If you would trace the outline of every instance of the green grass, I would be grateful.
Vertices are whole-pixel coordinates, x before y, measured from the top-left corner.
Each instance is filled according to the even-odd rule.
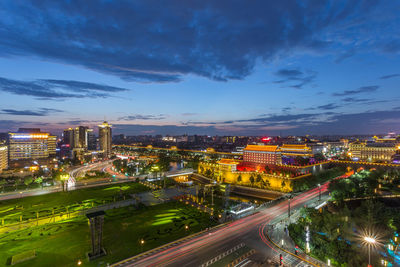
[[[11,265],[13,265],[17,263],[25,261],[33,258],[36,257],[36,253],[35,250],[31,250],[27,251],[17,254],[13,256],[12,255],[11,261]]]
[[[216,224],[210,220],[209,215],[191,207],[178,202],[171,202],[149,207],[143,207],[137,210],[131,207],[111,210],[107,211],[104,224],[104,246],[107,252],[106,256],[93,262],[87,262],[86,253],[90,251],[90,233],[87,219],[82,216],[63,222],[50,224],[0,235],[0,266],[4,265],[12,256],[25,251],[35,249],[37,254],[36,258],[18,264],[17,266],[76,266],[79,259],[83,266],[104,266],[108,263],[112,263],[172,241]],[[142,248],[140,244],[142,238],[145,242]],[[186,225],[190,226],[188,230],[184,230]]]
[[[39,214],[39,217],[51,216],[54,208],[54,214],[64,213],[68,210],[70,212],[104,204],[123,199],[122,195],[132,194],[150,190],[145,185],[133,182],[119,185],[114,185],[81,189],[68,192],[60,192],[42,195],[2,201],[0,201],[0,219],[4,219],[6,224],[19,222],[21,214],[23,219],[23,220],[32,219],[36,219],[37,213]]]

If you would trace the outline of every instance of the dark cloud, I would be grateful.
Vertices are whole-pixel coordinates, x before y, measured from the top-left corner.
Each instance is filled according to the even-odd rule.
[[[331,110],[336,109],[342,106],[334,103],[330,103],[328,104],[322,105],[315,107],[310,108],[307,110],[314,110],[318,109],[323,110]]]
[[[274,73],[278,76],[284,77],[287,78],[292,78],[301,77],[303,74],[304,73],[300,71],[295,69],[281,69]]]
[[[53,113],[58,113],[62,112],[62,110],[47,108],[41,108],[35,111],[33,110],[24,110],[6,109],[2,109],[0,113],[1,114],[11,115],[22,116],[46,116]]]
[[[0,91],[6,92],[19,95],[27,95],[46,100],[55,99],[80,98],[86,98],[111,97],[110,93],[128,91],[128,89],[92,83],[66,80],[44,80],[24,81],[8,79],[0,77]]]
[[[132,121],[135,120],[163,120],[167,118],[167,116],[163,114],[155,115],[150,115],[136,114],[134,115],[124,116],[117,119],[120,120]]]
[[[380,79],[388,79],[398,77],[400,77],[400,74],[392,74],[388,75],[385,75],[380,77]]]
[[[331,95],[336,96],[346,96],[359,94],[366,93],[374,92],[378,90],[379,88],[379,86],[375,85],[371,85],[373,86],[367,86],[359,87],[358,89],[354,90],[348,90],[338,93],[334,93]]]
[[[331,39],[327,33],[343,25],[355,25],[361,27],[370,20],[369,13],[379,1],[336,0],[302,1],[282,0],[273,2],[261,0],[253,1],[251,5],[244,1],[182,1],[174,0],[163,6],[156,0],[136,1],[62,1],[42,0],[33,2],[17,1],[0,1],[0,56],[31,56],[85,67],[92,70],[121,77],[126,80],[161,82],[179,81],[185,74],[193,74],[221,81],[233,79],[242,79],[251,73],[258,59],[267,62],[277,56],[287,55],[296,51],[306,51],[323,52],[335,42],[340,42],[340,38]],[[305,85],[301,82],[291,86],[297,89]],[[60,96],[53,92],[50,97]],[[67,94],[62,97],[75,97]]]
[[[317,75],[317,73],[313,71],[307,71],[306,73],[301,71],[297,69],[280,69],[274,74],[280,78],[279,80],[274,81],[274,83],[283,84],[288,87],[297,89],[301,89],[306,85],[312,83],[315,79]]]
[[[352,103],[362,103],[370,101],[370,99],[362,99],[350,97],[346,97],[348,98],[343,98],[342,100],[343,102]]]

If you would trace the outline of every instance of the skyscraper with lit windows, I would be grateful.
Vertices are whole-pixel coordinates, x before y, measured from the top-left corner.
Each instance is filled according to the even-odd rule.
[[[98,125],[99,129],[99,140],[100,150],[104,151],[103,152],[103,156],[106,158],[110,158],[111,154],[112,142],[112,125],[108,124],[105,120],[102,124]]]

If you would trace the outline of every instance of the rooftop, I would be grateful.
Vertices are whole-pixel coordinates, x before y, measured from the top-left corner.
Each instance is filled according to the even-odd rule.
[[[269,152],[274,152],[279,150],[278,146],[276,145],[247,145],[244,151],[252,151]]]

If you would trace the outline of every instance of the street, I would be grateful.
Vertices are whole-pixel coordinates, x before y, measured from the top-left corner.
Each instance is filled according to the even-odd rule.
[[[286,266],[316,266],[318,265],[306,262],[302,263],[305,259],[300,259],[290,255],[280,250],[267,238],[264,230],[267,224],[276,224],[286,216],[287,212],[287,199],[269,207],[263,208],[257,213],[233,222],[219,228],[213,229],[197,237],[175,245],[154,253],[150,253],[145,256],[138,255],[115,264],[112,266],[199,266],[223,252],[241,243],[245,243],[248,246],[257,250],[258,254],[263,256],[261,260],[265,262],[269,259],[276,260],[277,255],[281,254],[285,254],[285,258],[283,262]],[[293,211],[310,204],[318,198],[319,192],[318,188],[316,188],[295,197],[291,200],[291,206]],[[321,187],[322,194],[327,192],[327,183]]]

